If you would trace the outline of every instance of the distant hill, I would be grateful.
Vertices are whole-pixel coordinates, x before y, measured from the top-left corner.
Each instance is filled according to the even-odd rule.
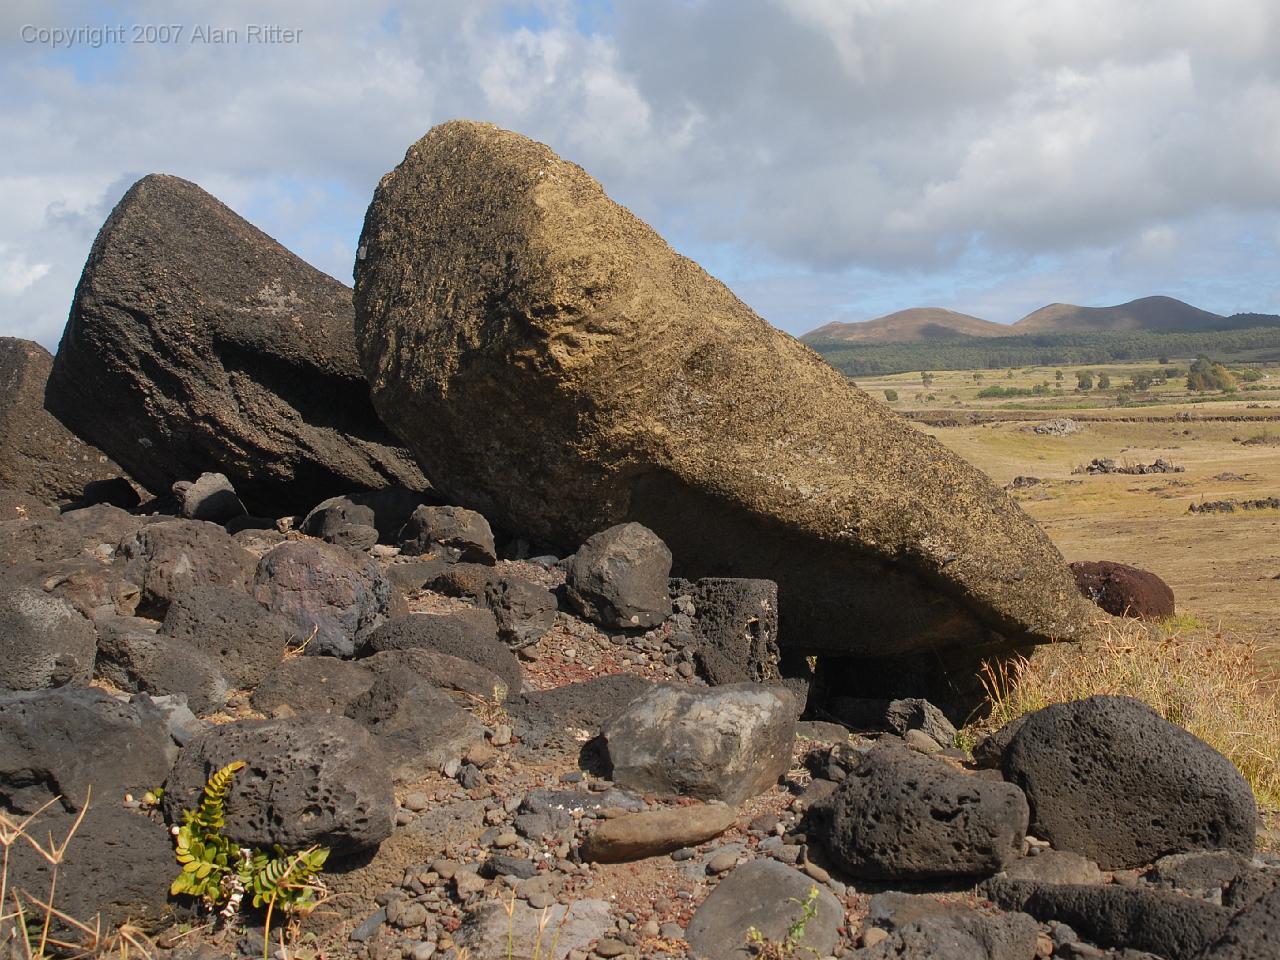
[[[804,335],[801,339],[809,343],[854,344],[916,343],[973,338],[1004,338],[1028,335],[1048,335],[1082,333],[1174,333],[1232,330],[1279,324],[1280,316],[1259,314],[1218,315],[1167,296],[1152,296],[1109,307],[1084,307],[1072,304],[1054,303],[1034,311],[1011,325],[1000,324],[962,313],[939,308],[915,308],[903,310],[869,321],[853,323],[831,322]]]
[[[965,314],[940,308],[912,308],[892,313],[869,321],[852,323],[832,322],[807,334],[805,338],[854,342],[911,342],[925,340],[949,339],[959,336],[1009,336],[1010,327]]]
[[[1006,332],[1016,334],[1041,333],[1132,331],[1139,330],[1161,332],[1222,329],[1227,318],[1198,308],[1176,299],[1163,296],[1152,296],[1109,307],[1083,307],[1070,304],[1055,303],[1036,310],[1014,323]]]

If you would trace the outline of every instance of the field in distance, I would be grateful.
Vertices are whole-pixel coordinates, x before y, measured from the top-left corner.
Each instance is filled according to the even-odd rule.
[[[1004,486],[1021,476],[1038,481],[1011,491],[1027,512],[1038,520],[1069,560],[1109,559],[1153,570],[1173,586],[1185,630],[1219,629],[1265,648],[1268,668],[1280,676],[1280,509],[1195,514],[1189,506],[1216,500],[1258,500],[1280,496],[1280,365],[1251,367],[1234,392],[1187,390],[1186,375],[1192,360],[1180,357],[1165,365],[1152,361],[1119,364],[974,371],[934,371],[856,378],[859,388],[901,413]],[[1177,473],[1091,475],[1075,471],[1095,459],[1111,459],[1121,466],[1153,463],[1159,457],[1185,469]],[[1070,418],[1075,429],[1037,434],[1035,427],[1057,418]],[[992,396],[992,386],[1015,390],[1015,396]],[[1082,373],[1087,373],[1093,388],[1078,390]]]

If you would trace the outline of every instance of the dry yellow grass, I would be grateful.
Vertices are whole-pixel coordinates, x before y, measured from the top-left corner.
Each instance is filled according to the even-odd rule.
[[[1100,621],[1095,639],[1078,644],[1061,644],[1040,648],[1030,659],[1020,659],[1004,669],[989,668],[985,679],[991,710],[990,716],[965,731],[969,738],[994,730],[1024,714],[1055,703],[1068,702],[1102,694],[1131,696],[1148,704],[1168,720],[1183,727],[1228,757],[1250,782],[1261,809],[1280,809],[1280,702],[1275,685],[1262,677],[1254,665],[1255,647],[1215,631],[1193,628],[1184,632],[1177,620],[1154,625],[1135,621]]]

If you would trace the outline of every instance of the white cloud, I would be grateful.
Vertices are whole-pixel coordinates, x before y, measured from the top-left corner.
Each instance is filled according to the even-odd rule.
[[[572,2],[348,5],[204,1],[175,18],[170,4],[134,2],[111,19],[233,26],[269,22],[302,29],[300,43],[275,46],[182,43],[57,53],[10,41],[20,23],[72,26],[103,18],[93,3],[11,4],[0,17],[4,173],[0,180],[0,245],[23,256],[0,284],[2,330],[55,342],[94,231],[131,180],[153,170],[187,176],[344,281],[363,209],[378,179],[432,124],[454,117],[485,119],[525,132],[581,164],[687,254],[705,259],[769,318],[793,330],[913,305],[924,295],[957,307],[990,305],[1005,320],[1041,304],[1030,301],[1181,292],[1260,309],[1277,309],[1272,244],[1232,245],[1243,234],[1274,237],[1280,223],[1280,10],[1269,0],[1166,0],[1117,4],[1108,0],[918,0],[662,0],[617,5],[584,34]]]

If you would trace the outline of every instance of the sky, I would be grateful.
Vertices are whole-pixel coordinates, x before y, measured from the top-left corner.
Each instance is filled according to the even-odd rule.
[[[914,306],[940,306],[1007,323],[1053,301],[1103,306],[1153,294],[1174,296],[1215,312],[1280,312],[1280,5],[1271,0],[644,0],[297,3],[239,0],[117,4],[5,0],[0,15],[0,332],[56,347],[79,275],[98,228],[131,182],[154,171],[190,178],[308,261],[348,284],[364,211],[378,180],[430,126],[456,117],[490,121],[540,140],[593,174],[611,195],[729,286],[765,319],[796,335],[832,321],[858,321]]]

